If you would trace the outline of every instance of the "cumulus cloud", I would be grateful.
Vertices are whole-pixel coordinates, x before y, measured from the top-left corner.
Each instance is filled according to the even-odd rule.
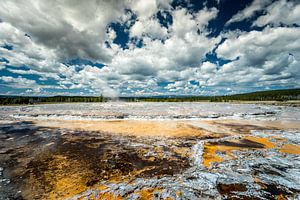
[[[234,34],[217,48],[216,52],[219,57],[233,61],[222,66],[215,78],[210,80],[210,84],[216,85],[220,83],[258,85],[281,85],[283,84],[291,86],[299,86],[298,80],[299,80],[300,73],[296,66],[299,66],[300,62],[300,38],[298,37],[300,33],[300,28],[294,28],[280,27],[276,28],[266,27],[262,32],[257,31],[245,32],[234,36]],[[230,79],[225,77],[230,75]]]
[[[255,26],[264,26],[268,24],[275,25],[273,26],[278,26],[282,24],[287,25],[293,25],[295,24],[299,26],[300,24],[300,2],[298,1],[293,1],[279,0],[281,1],[276,1],[272,4],[266,8],[266,14],[259,17],[253,24]]]
[[[203,94],[203,88],[213,87],[228,91],[251,87],[254,83],[263,87],[274,85],[289,86],[294,87],[299,85],[299,65],[300,55],[299,27],[293,26],[299,24],[299,2],[282,0],[272,2],[268,0],[261,1],[255,0],[231,18],[226,24],[252,19],[259,13],[263,14],[253,22],[254,26],[265,27],[259,31],[232,30],[216,35],[213,31],[210,21],[222,19],[221,11],[214,7],[205,7],[209,4],[204,4],[203,8],[194,10],[183,6],[172,7],[172,0],[131,0],[125,1],[93,0],[89,1],[69,0],[62,1],[30,0],[26,1],[16,0],[2,0],[0,6],[0,84],[12,88],[16,86],[31,94],[36,93],[47,94],[67,94],[73,92],[80,94],[113,96],[122,95],[197,94]],[[208,54],[217,56],[208,60]],[[79,59],[78,63],[71,61]],[[80,63],[80,60],[89,61]],[[6,75],[11,73],[15,76]]]
[[[236,59],[238,57],[247,57],[247,60],[251,61],[256,66],[260,66],[264,60],[268,56],[275,56],[280,53],[286,52],[287,54],[291,53],[295,55],[300,56],[298,51],[300,46],[300,38],[298,37],[300,33],[300,29],[295,27],[295,28],[282,27],[274,28],[267,27],[262,31],[257,31],[245,32],[241,34],[235,35],[228,39],[218,47],[216,51],[218,55],[224,58],[232,60]]]
[[[150,17],[156,13],[158,8],[157,5],[156,0],[149,0],[145,1],[141,0],[137,0],[132,2],[132,9],[137,13],[138,17],[142,19],[146,19]]]
[[[193,68],[198,68],[204,59],[206,54],[212,50],[220,41],[221,37],[207,37],[208,32],[205,28],[210,20],[216,17],[218,12],[216,8],[209,9],[205,8],[195,13],[191,14],[184,8],[179,8],[171,12],[173,23],[168,29],[164,27],[154,18],[137,20],[130,30],[130,36],[136,38],[141,38],[144,46],[136,48],[134,44],[128,49],[117,52],[111,62],[106,68],[112,69],[117,72],[120,83],[123,86],[131,82],[129,80],[135,81],[134,86],[145,89],[136,91],[136,95],[142,92],[149,92],[149,86],[144,83],[155,80],[156,82],[171,81],[175,81],[179,79],[186,81],[193,78]],[[154,84],[152,92],[161,88]],[[181,28],[180,24],[185,24]],[[203,31],[199,34],[199,30]]]
[[[133,1],[129,1],[129,6],[135,13],[140,20],[143,20],[151,18],[154,15],[160,10],[162,9],[166,10],[170,10],[171,9],[171,5],[172,0],[146,0],[148,1],[140,0],[131,0]]]
[[[130,37],[137,37],[148,36],[155,39],[156,38],[163,39],[167,36],[167,32],[168,32],[166,28],[161,26],[159,22],[156,20],[152,19],[148,20],[150,19],[146,20],[140,21],[136,21],[130,30]]]
[[[218,10],[214,8],[209,9],[205,8],[196,13],[190,13],[187,9],[183,8],[181,8],[173,11],[172,15],[173,17],[173,22],[172,29],[173,33],[179,37],[184,37],[186,33],[194,32],[198,30],[202,31],[207,26],[209,21],[217,16]]]
[[[191,32],[186,35],[186,38],[178,38],[176,35],[166,40],[164,43],[158,40],[149,40],[144,43],[146,43],[142,48],[138,48],[131,50],[127,50],[118,54],[113,58],[112,62],[109,67],[115,68],[118,73],[128,75],[133,74],[137,74],[145,76],[154,76],[160,71],[181,71],[187,68],[193,67],[197,67],[201,61],[204,57],[206,53],[213,49],[218,42],[219,42],[220,38],[214,38],[210,39],[203,36],[200,36],[195,33]]]
[[[17,67],[26,65],[31,67],[34,70],[41,71],[47,73],[56,72],[60,64],[57,60],[58,59],[54,51],[34,42],[28,37],[27,38],[26,33],[16,28],[10,24],[6,22],[2,22],[0,25],[0,46],[3,46],[5,44],[9,44],[13,46],[13,50],[9,50],[5,48],[0,48],[0,53],[2,58],[6,59],[10,66],[11,65]]]
[[[39,87],[35,87],[38,86],[35,80],[32,80],[20,77],[20,76],[15,78],[11,76],[1,76],[0,79],[2,82],[6,83],[6,85],[17,88],[35,88],[36,91],[40,91]]]
[[[207,62],[202,63],[201,69],[203,72],[204,73],[212,73],[216,72],[217,67],[216,64],[212,63],[205,61]]]
[[[94,90],[94,94],[103,94],[111,96],[116,96],[118,91],[112,91],[108,84],[101,79],[97,78],[100,73],[99,68],[91,66],[86,66],[79,74],[76,70],[76,66],[68,66],[60,62],[60,60],[56,53],[56,50],[50,49],[39,43],[34,42],[30,37],[26,36],[26,33],[6,22],[0,23],[0,45],[9,44],[13,46],[13,50],[9,50],[4,48],[0,48],[1,57],[5,58],[9,62],[8,64],[15,67],[21,67],[26,66],[31,68],[29,70],[15,69],[7,69],[11,72],[20,75],[29,74],[41,76],[40,80],[54,79],[61,88],[69,89],[80,88],[90,88]],[[4,62],[2,68],[5,68],[6,62]],[[94,70],[92,74],[88,72]],[[6,81],[3,78],[2,81]],[[44,88],[46,86],[40,86]],[[39,88],[38,86],[33,88]],[[33,90],[37,92],[37,89]]]
[[[262,10],[263,9],[269,4],[271,3],[271,0],[254,0],[251,4],[244,9],[240,11],[236,14],[228,21],[227,20],[226,25],[228,25],[235,22],[239,22],[244,20],[249,19],[254,16],[257,12]]]
[[[5,0],[0,3],[0,16],[3,21],[9,23],[17,29],[27,33],[33,41],[55,51],[58,56],[62,59],[67,59],[75,57],[78,57],[95,60],[99,60],[103,62],[109,62],[112,56],[111,51],[105,47],[104,43],[106,28],[107,24],[115,20],[122,15],[124,8],[126,8],[123,1],[102,1],[94,0],[85,2],[80,0],[52,1],[41,0],[37,1],[32,0],[28,1],[17,0],[13,1]]]

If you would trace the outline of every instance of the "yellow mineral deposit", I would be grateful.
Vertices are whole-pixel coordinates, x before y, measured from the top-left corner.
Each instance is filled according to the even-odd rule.
[[[221,162],[223,160],[220,156],[216,155],[216,150],[217,152],[218,148],[216,145],[212,145],[208,143],[206,143],[204,147],[203,161],[203,165],[206,167],[209,167],[211,163],[217,162]]]
[[[291,154],[300,154],[300,147],[299,145],[289,144],[285,144],[281,147],[280,152]]]
[[[85,182],[80,181],[80,179],[78,180],[66,177],[59,180],[55,183],[53,191],[49,193],[49,199],[53,199],[53,200],[61,198],[66,198],[71,197],[82,192],[86,190],[87,188],[84,183]]]
[[[146,200],[153,199],[154,197],[154,193],[156,192],[160,192],[163,190],[159,188],[146,188],[148,189],[144,189],[138,192],[136,193],[138,193],[140,197],[139,196],[139,200]]]
[[[107,133],[115,134],[119,134],[139,136],[152,136],[175,137],[198,136],[214,136],[215,134],[211,132],[207,131],[200,127],[191,126],[188,121],[161,120],[150,121],[148,120],[130,120],[94,121],[72,121],[64,120],[48,121],[50,120],[45,121],[39,120],[41,121],[36,121],[37,125],[41,126],[63,128],[90,131],[99,131]]]
[[[241,140],[233,140],[228,142],[232,142],[237,144],[235,145],[225,144],[219,143],[221,144],[217,144],[206,142],[204,146],[203,163],[204,167],[210,167],[212,163],[217,162],[221,162],[225,159],[216,154],[219,152],[223,154],[224,154],[224,158],[226,155],[226,159],[233,159],[235,158],[233,154],[232,155],[232,151],[243,151],[252,149],[256,149],[258,147],[253,146],[252,148],[251,145],[247,146],[248,147],[238,146]],[[243,137],[243,139],[247,140],[263,145],[264,148],[273,148],[276,146],[266,138],[262,138],[250,136],[245,136],[247,137]]]
[[[249,136],[245,136],[247,137],[243,137],[246,139],[260,144],[264,145],[264,147],[270,149],[268,148],[273,148],[276,146],[271,142],[268,140],[270,139],[257,137]]]
[[[290,154],[300,154],[300,145],[286,143],[287,139],[278,136],[262,137],[251,136],[250,130],[254,128],[269,127],[269,126],[282,128],[282,124],[258,122],[254,125],[246,121],[239,122],[233,121],[203,121],[199,122],[195,121],[191,122],[182,120],[146,120],[80,121],[69,121],[65,120],[45,121],[40,120],[35,122],[36,126],[58,128],[62,128],[70,130],[75,130],[90,131],[90,135],[104,133],[113,136],[118,135],[144,137],[167,137],[169,142],[173,142],[168,151],[177,156],[187,158],[193,156],[192,146],[199,140],[206,138],[219,138],[227,136],[237,136],[239,139],[225,141],[211,142],[206,141],[204,144],[203,161],[203,165],[209,169],[215,163],[230,159],[236,159],[234,151],[247,151],[251,150],[276,148],[279,152]],[[32,185],[30,197],[34,197],[36,188],[44,184],[46,185],[44,199],[54,200],[55,199],[64,199],[81,193],[89,189],[94,189],[102,191],[109,188],[104,185],[100,185],[100,180],[80,162],[80,159],[74,159],[61,155],[55,155],[49,163],[43,173],[44,183],[38,177],[30,176],[28,183]],[[125,175],[115,171],[110,171],[105,179],[108,183],[127,183],[134,177],[138,177],[144,173],[159,169],[154,165],[150,165],[139,169],[135,169]],[[161,146],[155,146],[150,149],[146,148],[136,148],[136,154],[146,162],[155,163],[158,159],[162,159],[166,156],[165,149]],[[146,188],[136,192],[142,199],[153,199],[153,193],[163,191],[159,188]],[[100,193],[97,199],[119,200],[124,198],[120,196],[117,196],[111,192]],[[180,137],[193,138],[187,146],[180,146],[177,141],[171,139]],[[103,140],[96,141],[84,143],[86,148],[93,149],[99,148]],[[64,136],[67,143],[78,143],[85,138]],[[96,180],[95,184],[89,185],[86,183],[91,180]],[[284,195],[279,195],[277,199],[284,199]],[[96,196],[89,196],[88,199],[96,199]],[[178,191],[176,195],[181,197],[182,193]],[[171,158],[170,160],[175,162],[177,158]],[[130,165],[127,160],[122,163]],[[291,123],[291,129],[296,125]],[[149,152],[153,154],[145,157]],[[100,159],[109,159],[104,156]],[[261,181],[257,180],[258,184]]]
[[[116,195],[108,192],[106,193],[100,194],[98,199],[103,200],[122,200],[125,198],[120,197],[122,196]]]

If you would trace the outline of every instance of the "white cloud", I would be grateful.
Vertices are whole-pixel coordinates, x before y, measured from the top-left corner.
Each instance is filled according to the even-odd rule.
[[[207,61],[203,63],[201,67],[201,71],[203,71],[203,73],[212,73],[216,72],[216,70],[217,66],[214,64]]]
[[[107,36],[108,36],[108,38],[112,44],[112,42],[117,36],[116,33],[113,29],[109,28]]]
[[[272,4],[268,0],[260,1],[256,0],[243,10],[237,13],[228,23],[253,18],[257,12],[266,9],[264,15],[258,18],[254,24],[258,26],[270,25],[260,31],[245,32],[238,30],[222,33],[218,36],[211,36],[208,26],[209,22],[218,16],[218,9],[205,7],[197,12],[181,7],[174,8],[170,6],[171,0],[138,0],[120,1],[93,0],[86,2],[77,0],[53,1],[40,0],[40,1],[3,0],[0,5],[0,56],[10,62],[0,61],[0,68],[20,76],[16,78],[4,76],[0,76],[3,83],[8,86],[18,86],[26,89],[30,93],[39,92],[45,94],[53,94],[46,89],[58,89],[57,94],[64,94],[68,90],[80,91],[89,94],[112,96],[124,94],[124,90],[133,94],[160,94],[168,89],[173,94],[202,94],[202,87],[216,87],[224,90],[238,88],[255,84],[263,86],[278,85],[299,85],[299,67],[300,53],[299,28],[275,27],[280,24],[290,25],[295,23],[299,24],[298,15],[299,6],[295,2],[280,0]],[[121,24],[129,38],[126,49],[112,42],[117,38],[125,39],[119,34],[119,30],[109,26],[113,21]],[[227,38],[222,44],[218,46],[216,52],[218,57],[231,61],[223,66],[207,61],[206,54],[212,52],[223,38]],[[103,68],[90,65],[69,65],[67,61],[74,58],[88,59],[95,63],[104,63]],[[173,22],[168,21],[168,27],[163,26],[156,15],[160,10],[163,15],[170,14]],[[25,79],[24,75],[35,75],[39,77],[35,80]],[[163,87],[159,82],[175,82]],[[12,45],[14,49],[10,50],[3,47],[7,44]],[[56,83],[51,85],[42,85],[50,80]],[[191,84],[190,81],[197,81],[200,85]],[[30,69],[23,70],[24,66]],[[278,15],[276,10],[281,10]],[[18,83],[24,81],[23,85]]]
[[[129,4],[130,4],[129,6],[136,14],[139,20],[146,20],[153,17],[158,11],[162,9],[166,10],[170,10],[171,8],[171,4],[172,0],[146,0],[148,1],[140,0],[131,0]]]
[[[197,23],[197,27],[201,30],[207,26],[210,20],[215,19],[219,11],[215,8],[214,7],[209,9],[206,6],[204,9],[200,10],[196,13],[195,14],[195,19]]]
[[[144,19],[150,18],[150,17],[156,13],[158,8],[157,5],[156,0],[146,0],[148,1],[140,0],[134,0],[132,3],[132,8],[137,14],[139,18]]]
[[[27,1],[17,0],[12,1],[8,0],[2,0],[0,6],[0,15],[2,20],[9,23],[17,29],[28,34],[35,43],[41,44],[51,50],[55,50],[56,54],[62,59],[68,59],[78,57],[106,62],[109,62],[112,56],[112,53],[104,44],[106,29],[107,24],[118,19],[123,13],[126,6],[123,1],[99,1],[93,0],[86,2],[77,0],[55,1],[40,0],[40,1],[31,0]]]
[[[211,19],[215,18],[217,16],[218,10],[214,8],[209,9],[205,8],[193,14],[188,12],[188,10],[184,8],[182,8],[174,10],[172,14],[173,18],[172,30],[173,34],[179,37],[185,37],[185,34],[192,32],[197,32],[197,30],[203,31],[205,27]]]
[[[231,60],[236,60],[224,65],[223,65],[214,78],[209,80],[209,84],[213,85],[224,84],[240,84],[262,86],[278,85],[295,86],[299,86],[300,70],[295,68],[300,65],[300,38],[298,37],[300,34],[300,28],[290,28],[282,27],[274,28],[266,27],[262,32],[254,31],[242,33],[234,36],[234,34],[217,48],[216,52],[219,57]]]
[[[84,69],[79,72],[76,71],[76,66],[67,66],[59,62],[59,60],[53,50],[49,50],[43,46],[35,43],[22,32],[9,24],[5,22],[0,24],[0,45],[7,44],[13,45],[13,51],[2,48],[0,48],[0,53],[5,59],[9,60],[9,65],[17,67],[26,66],[30,67],[30,70],[8,69],[11,72],[22,75],[29,74],[37,75],[47,79],[51,78],[57,81],[61,88],[68,88],[66,85],[72,85],[68,87],[72,89],[80,86],[83,88],[93,88],[98,94],[101,93],[107,95],[116,95],[117,91],[112,92],[110,87],[103,80],[98,78],[101,72],[99,68],[90,66],[85,66]],[[46,88],[46,86],[42,86],[38,84],[33,80],[36,84],[36,88],[41,87]],[[18,81],[23,81],[20,76]],[[7,82],[8,78],[2,80]],[[15,84],[18,84],[18,82],[11,82]],[[28,83],[24,78],[24,82]],[[66,78],[61,78],[62,75]]]
[[[46,79],[51,78],[55,80],[61,80],[61,79],[58,75],[57,73],[49,72],[41,72],[34,70],[30,69],[28,70],[12,69],[8,68],[7,70],[13,73],[18,74],[24,75],[25,74],[29,74],[41,76],[43,79],[41,80],[48,80]]]
[[[1,75],[0,80],[6,83],[11,86],[12,86],[16,88],[31,88],[37,86],[36,81],[20,77],[20,76],[15,78],[10,76],[2,76]]]
[[[16,66],[20,66],[25,65],[31,66],[35,69],[41,69],[45,72],[55,71],[54,65],[57,59],[55,52],[53,50],[45,48],[44,46],[34,43],[31,39],[24,35],[27,33],[21,31],[10,24],[3,21],[0,25],[0,45],[9,44],[13,46],[13,50],[8,50],[4,48],[0,48],[0,53],[4,58],[8,60],[10,65]]]
[[[244,9],[240,11],[236,14],[228,21],[227,20],[226,25],[228,25],[235,22],[239,22],[250,18],[254,16],[256,12],[260,11],[266,7],[267,5],[271,3],[271,0],[254,0],[251,4]]]
[[[188,68],[193,67],[197,67],[201,62],[204,58],[205,54],[212,50],[215,46],[220,40],[220,38],[212,38],[210,39],[196,33],[191,32],[186,34],[186,38],[184,39],[174,36],[166,40],[164,43],[158,40],[147,40],[142,48],[138,48],[130,50],[126,50],[121,52],[114,57],[111,64],[107,66],[114,69],[121,74],[126,74],[128,75],[133,74],[137,74],[145,76],[154,76],[160,71],[181,71]]]
[[[152,38],[164,39],[166,37],[167,33],[167,29],[164,27],[162,27],[158,21],[153,19],[147,19],[149,20],[137,21],[136,21],[134,25],[131,27],[130,32],[130,37],[137,37],[148,36]]]
[[[267,27],[262,31],[257,31],[245,32],[238,35],[233,35],[218,47],[216,51],[218,55],[224,58],[232,60],[236,59],[238,57],[247,57],[248,60],[251,60],[256,63],[258,63],[254,65],[259,65],[262,60],[268,56],[273,56],[280,53],[284,52],[288,53],[299,54],[300,40],[299,36],[300,32],[300,28],[287,28],[283,27],[273,28]]]
[[[253,25],[258,26],[263,26],[269,24],[276,26],[279,26],[280,24],[291,25],[295,24],[300,25],[300,2],[294,1],[296,2],[292,1],[280,0],[281,1],[276,1],[272,4],[266,8],[266,14],[259,17],[253,24]]]
[[[183,81],[178,81],[169,84],[163,88],[167,89],[169,92],[177,94],[179,91],[182,95],[187,94],[192,94],[199,93],[200,91],[200,87],[198,85],[194,85],[189,82]]]

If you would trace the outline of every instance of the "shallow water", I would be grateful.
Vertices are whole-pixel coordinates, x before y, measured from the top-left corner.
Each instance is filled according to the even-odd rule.
[[[268,119],[273,120],[277,119],[286,120],[300,120],[300,107],[290,107],[248,104],[215,103],[209,103],[203,102],[199,103],[195,102],[161,102],[150,103],[144,102],[136,102],[132,103],[122,102],[109,102],[105,103],[82,103],[60,104],[50,104],[26,106],[4,106],[0,107],[0,118],[3,119],[9,118],[28,119],[44,119],[85,120],[122,119],[201,119],[214,118],[255,119]]]
[[[0,107],[0,188],[0,199],[152,199],[300,199],[300,130],[294,124],[299,124],[299,108],[244,104],[212,103],[114,103],[99,104],[71,104]]]

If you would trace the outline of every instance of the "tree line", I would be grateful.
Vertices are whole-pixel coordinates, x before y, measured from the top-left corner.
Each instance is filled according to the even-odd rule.
[[[230,95],[216,96],[179,96],[151,97],[119,97],[118,100],[129,102],[135,102],[139,101],[150,102],[192,102],[203,101],[218,102],[241,101],[281,101],[296,100],[300,100],[300,89],[288,89],[284,90],[275,90],[263,91],[241,94]],[[114,100],[116,99],[113,99],[101,96],[64,96],[42,97],[14,96],[0,96],[0,105],[23,104],[53,103],[60,103],[83,102],[104,102]]]
[[[203,101],[218,102],[241,101],[281,101],[296,100],[300,100],[300,89],[287,89],[285,90],[275,90],[263,91],[241,94],[230,95],[214,96],[192,96],[158,97],[124,97],[123,100],[128,101],[135,101],[158,102],[192,102]]]
[[[103,102],[107,100],[102,96],[63,96],[43,97],[37,97],[17,96],[13,96],[5,97],[7,96],[4,96],[0,97],[0,103],[1,105],[20,104],[29,104],[48,103],[62,103],[81,102]]]

